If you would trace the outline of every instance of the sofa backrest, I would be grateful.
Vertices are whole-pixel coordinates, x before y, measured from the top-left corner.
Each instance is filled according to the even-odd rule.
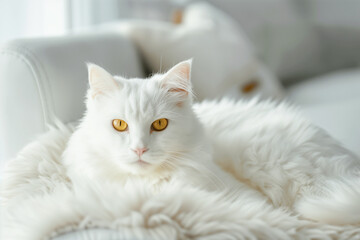
[[[283,82],[287,83],[338,69],[360,66],[360,51],[355,50],[360,48],[360,1],[356,0],[241,0],[209,0],[207,1],[223,10],[234,18],[249,36],[257,48],[259,56],[280,78]]]
[[[258,55],[266,64],[286,85],[295,81],[343,68],[357,67],[360,63],[360,51],[356,50],[360,48],[360,1],[356,0],[193,0],[183,1],[155,0],[150,4],[141,0],[131,0],[134,3],[131,8],[138,8],[135,12],[143,13],[147,10],[155,13],[148,16],[138,15],[134,17],[156,18],[160,20],[178,20],[178,12],[189,4],[199,1],[206,1],[224,11],[236,20],[255,45]],[[130,0],[119,0],[121,2],[130,2]]]

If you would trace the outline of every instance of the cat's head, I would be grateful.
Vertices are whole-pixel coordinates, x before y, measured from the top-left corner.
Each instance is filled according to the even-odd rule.
[[[103,164],[110,164],[130,173],[143,175],[153,172],[166,171],[176,167],[176,162],[181,160],[196,144],[197,136],[196,132],[201,130],[192,109],[192,97],[190,77],[191,73],[191,59],[178,64],[164,74],[157,74],[147,79],[127,79],[120,77],[114,77],[101,67],[92,64],[88,65],[90,87],[88,91],[87,106],[87,111],[81,127],[88,137],[89,145],[95,156],[101,160]]]

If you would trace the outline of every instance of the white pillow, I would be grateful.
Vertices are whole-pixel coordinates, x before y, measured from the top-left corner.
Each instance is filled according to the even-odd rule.
[[[226,94],[229,90],[233,88],[232,95],[239,97],[247,96],[260,95],[266,97],[276,97],[281,95],[281,87],[277,79],[272,77],[270,73],[266,73],[266,77],[263,77],[265,71],[259,64],[255,56],[249,41],[239,29],[235,22],[225,14],[219,10],[206,3],[195,3],[186,8],[183,15],[183,20],[181,24],[177,25],[165,22],[133,21],[121,25],[121,31],[129,35],[137,45],[144,58],[146,64],[151,72],[165,71],[170,68],[175,64],[186,59],[193,58],[193,66],[192,79],[195,95],[199,101],[205,98],[214,98]]]

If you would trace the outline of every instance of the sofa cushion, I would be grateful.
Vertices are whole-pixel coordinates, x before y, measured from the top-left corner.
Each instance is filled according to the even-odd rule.
[[[332,136],[336,139],[343,145],[350,150],[360,156],[360,130],[359,126],[360,120],[360,98],[355,99],[350,99],[337,102],[328,103],[313,105],[302,106],[302,109],[305,115],[317,125],[324,129]]]
[[[350,99],[359,99],[360,97],[359,90],[360,92],[360,69],[354,69],[352,70],[344,70],[322,75],[318,77],[307,79],[290,87],[287,91],[288,95],[290,99],[299,104],[304,105],[311,105],[322,104],[326,103],[337,102]]]
[[[177,25],[165,22],[148,22],[144,21],[132,22],[126,24],[122,22],[117,25],[107,25],[106,27],[110,29],[116,27],[121,31],[128,33],[137,45],[144,58],[144,59],[151,72],[157,72],[167,70],[176,63],[189,58],[194,58],[192,72],[192,80],[197,100],[201,100],[207,98],[216,98],[227,93],[228,89],[236,88],[239,97],[248,97],[256,95],[260,95],[266,97],[276,97],[281,95],[282,91],[281,87],[277,79],[272,76],[271,72],[264,70],[257,60],[253,51],[252,47],[247,38],[242,32],[237,24],[229,17],[221,11],[205,3],[196,3],[188,6],[184,12],[183,21],[181,24]]]
[[[318,34],[306,20],[302,10],[305,1],[279,0],[231,0],[227,1],[213,0],[208,1],[226,12],[235,19],[236,19],[239,25],[243,28],[255,45],[259,56],[280,79],[285,82],[290,82],[302,77],[309,77],[322,71],[321,58],[321,43]]]

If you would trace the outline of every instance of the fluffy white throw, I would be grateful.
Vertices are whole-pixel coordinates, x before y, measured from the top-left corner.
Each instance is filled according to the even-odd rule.
[[[251,202],[244,196],[231,203],[222,193],[207,192],[187,186],[171,183],[159,192],[151,191],[147,185],[138,181],[131,181],[123,187],[112,183],[96,182],[84,183],[73,188],[66,176],[66,172],[60,161],[60,157],[72,132],[72,127],[59,125],[28,146],[9,164],[7,174],[4,178],[6,183],[1,194],[3,204],[2,208],[1,239],[8,239],[15,240],[19,239],[33,240],[46,239],[61,233],[82,229],[101,227],[117,230],[124,237],[134,236],[140,239],[288,239],[360,239],[360,228],[348,226],[344,227],[334,226],[303,220],[281,209],[274,209],[268,205],[260,206]]]

